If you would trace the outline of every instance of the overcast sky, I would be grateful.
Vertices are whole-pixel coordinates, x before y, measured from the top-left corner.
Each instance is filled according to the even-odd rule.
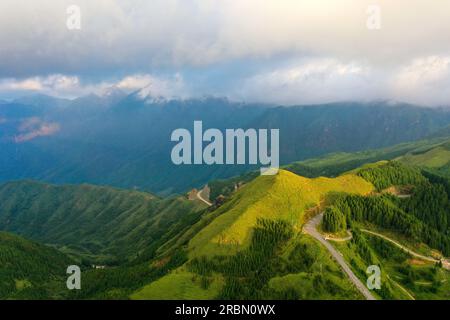
[[[255,101],[283,104],[319,103],[332,101],[388,99],[428,105],[450,105],[450,0],[189,0],[0,0],[0,97],[10,97],[28,93],[43,93],[67,97],[74,97],[92,92],[100,93],[112,85],[130,91],[148,86],[150,94],[158,96],[185,97],[208,95],[226,96],[234,100]],[[81,11],[81,29],[68,29],[67,23],[73,12],[67,13],[69,5],[77,5]],[[377,11],[375,5],[380,9],[380,21],[377,20]]]

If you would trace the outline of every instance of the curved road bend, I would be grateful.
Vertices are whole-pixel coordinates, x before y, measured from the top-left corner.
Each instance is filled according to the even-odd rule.
[[[364,296],[368,300],[376,300],[375,298],[365,285],[360,281],[347,264],[342,255],[328,242],[325,239],[317,230],[317,227],[320,223],[323,217],[323,213],[319,214],[310,220],[304,225],[303,230],[306,233],[310,235],[323,244],[342,268],[349,278],[350,280],[356,287]]]
[[[202,197],[202,192],[204,191],[204,187],[203,189],[197,192],[197,198],[201,201],[205,203],[206,205],[211,206],[212,206],[212,203],[208,201]]]

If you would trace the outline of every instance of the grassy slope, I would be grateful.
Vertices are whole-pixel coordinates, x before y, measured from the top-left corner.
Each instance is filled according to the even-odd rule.
[[[448,141],[428,150],[417,150],[414,152],[410,152],[398,158],[399,161],[408,164],[413,165],[424,168],[432,172],[448,177],[450,177],[450,142]]]
[[[322,176],[331,177],[335,177],[369,163],[377,162],[383,160],[392,160],[403,156],[406,154],[417,154],[426,152],[445,143],[449,143],[448,137],[440,137],[436,138],[405,143],[385,148],[351,153],[342,152],[329,154],[319,157],[289,164],[282,168],[298,175],[311,178]],[[260,174],[257,172],[252,172],[224,180],[214,180],[208,183],[211,189],[211,199],[215,199],[218,195],[222,194],[228,196],[234,191],[234,185],[237,183],[246,183],[252,180]]]
[[[408,154],[402,157],[401,156],[401,161],[405,163],[412,165],[423,166],[433,168],[438,168],[443,166],[447,164],[450,160],[450,151],[445,148],[440,146],[421,154]]]
[[[374,189],[372,185],[356,175],[361,169],[380,168],[388,162],[381,161],[366,164],[361,167],[335,179],[323,178],[309,179],[297,176],[287,171],[281,170],[279,175],[274,177],[259,177],[243,187],[226,203],[214,213],[218,217],[194,236],[188,246],[190,258],[235,253],[245,247],[251,235],[251,231],[258,217],[273,219],[282,218],[294,223],[299,231],[305,210],[317,204],[328,192],[339,191],[367,194]],[[442,270],[438,271],[437,279],[443,284],[435,293],[430,289],[431,285],[426,281],[431,273],[430,266],[413,265],[412,268],[418,279],[414,284],[409,284],[406,277],[399,270],[411,264],[409,260],[400,261],[380,255],[375,249],[371,249],[374,261],[367,261],[358,254],[357,246],[350,247],[348,243],[337,243],[335,244],[347,259],[363,282],[366,278],[365,269],[369,264],[381,264],[384,271],[383,282],[386,287],[381,297],[391,299],[410,299],[405,290],[419,299],[444,297],[449,273]],[[160,293],[170,291],[177,297],[192,298],[206,298],[205,293],[218,293],[217,282],[213,292],[201,288],[198,278],[181,267],[175,272],[146,287],[134,295],[133,299],[158,298]],[[313,274],[302,272],[276,276],[270,280],[269,287],[274,291],[288,288],[298,291],[300,298],[334,298],[339,298],[339,294],[314,296],[314,285],[310,280]],[[430,146],[421,146],[400,159],[419,166],[439,166],[445,164],[448,144]],[[176,277],[180,277],[180,273],[186,279],[191,278],[190,285],[182,287],[189,290],[180,291],[174,286]],[[326,276],[329,284],[339,278],[339,268],[336,275],[332,274],[333,260],[327,268]],[[341,298],[348,298],[352,294],[344,290],[349,286],[342,278],[344,282],[336,286],[343,289]],[[327,256],[324,252],[319,248],[316,255]],[[307,245],[312,249],[316,244],[312,242]]]
[[[0,299],[11,298],[15,298],[19,299],[23,297],[36,299],[43,298],[58,298],[58,292],[65,290],[66,280],[66,268],[73,263],[69,258],[60,252],[52,248],[26,240],[22,238],[8,233],[0,232]]]
[[[258,218],[281,219],[289,221],[300,231],[302,224],[305,210],[317,206],[329,192],[344,192],[366,194],[372,191],[372,185],[356,175],[345,175],[334,179],[321,177],[313,179],[304,178],[284,170],[280,170],[279,174],[274,176],[261,176],[242,188],[228,204],[218,209],[223,213],[193,238],[189,244],[189,251],[190,257],[205,255],[224,254],[231,254],[246,246],[251,235],[250,231],[255,225]]]
[[[423,140],[401,144],[390,147],[380,149],[351,153],[334,153],[318,158],[311,159],[299,162],[295,162],[286,166],[285,169],[291,171],[300,175],[309,177],[324,176],[332,177],[357,168],[365,164],[385,160],[391,160],[405,155],[410,153],[414,154],[426,152],[449,141],[448,138],[437,138],[433,139]]]
[[[286,259],[290,264],[296,264],[299,262],[294,259],[290,258],[297,245],[304,245],[300,250],[309,252],[310,257],[313,257],[313,261],[309,270],[275,277],[270,280],[269,285],[270,290],[279,291],[292,290],[298,293],[297,299],[364,299],[360,293],[350,282],[347,277],[343,276],[342,270],[324,247],[313,238],[308,235],[298,235],[285,249],[282,255],[282,259]],[[312,279],[318,276],[322,277],[327,280],[327,285],[322,288],[318,288],[319,284]]]
[[[373,190],[373,186],[358,176],[351,174],[332,179],[323,177],[312,179],[301,177],[287,171],[281,170],[277,176],[261,176],[239,190],[228,202],[211,214],[215,219],[197,233],[188,244],[188,254],[190,259],[201,256],[231,255],[247,247],[252,234],[252,229],[256,224],[257,218],[276,219],[283,219],[289,221],[297,232],[300,232],[306,210],[319,204],[331,192],[344,192],[366,194]],[[307,299],[322,298],[359,298],[359,294],[353,289],[347,279],[342,279],[339,268],[324,249],[313,241],[303,238],[300,242],[308,242],[308,246],[315,250],[316,263],[307,273],[293,274],[289,276],[276,277],[268,285],[274,290],[279,289],[281,284],[289,280],[291,276],[297,279],[291,283],[295,286],[289,289],[297,290],[299,295]],[[134,299],[163,299],[169,296],[184,299],[202,299],[211,298],[217,295],[223,283],[221,276],[212,277],[213,281],[208,289],[202,289],[199,277],[187,271],[185,267],[181,267],[168,275],[144,287],[131,296]],[[314,296],[312,279],[314,274],[321,274],[324,268],[331,272],[326,277],[333,287],[342,289],[328,295]],[[285,251],[299,243],[297,239],[293,242]],[[299,288],[306,283],[310,289],[300,290]]]
[[[87,185],[76,186],[72,185],[57,186],[34,182],[26,181],[8,183],[0,187],[0,230],[10,231],[41,242],[55,245],[62,250],[75,256],[80,256],[99,260],[99,263],[107,263],[118,259],[129,258],[144,250],[170,230],[182,217],[205,207],[200,202],[190,201],[180,198],[159,199],[147,193]]]
[[[223,279],[219,276],[214,277],[212,282],[208,288],[202,288],[200,276],[197,275],[186,270],[182,267],[174,271],[168,276],[163,277],[154,282],[153,282],[131,295],[131,298],[137,300],[178,300],[191,299],[208,300],[213,299],[218,295],[220,290],[223,285]]]

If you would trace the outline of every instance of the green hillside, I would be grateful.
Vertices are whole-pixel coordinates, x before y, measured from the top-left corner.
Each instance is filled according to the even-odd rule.
[[[29,298],[38,299],[61,298],[61,295],[57,293],[65,290],[66,282],[66,268],[74,262],[60,252],[54,249],[22,238],[8,233],[0,232],[0,299],[16,299]]]
[[[420,150],[416,150],[408,153],[396,159],[403,163],[420,167],[432,172],[445,176],[450,178],[450,142],[448,141],[438,145],[430,149]]]
[[[440,179],[429,180],[416,166],[408,166],[395,161],[381,161],[376,163],[368,164],[336,178],[305,178],[281,169],[277,176],[260,176],[242,186],[220,207],[203,218],[210,217],[208,223],[204,222],[190,234],[190,240],[186,246],[188,262],[165,276],[137,290],[131,297],[135,299],[210,299],[214,298],[233,299],[337,299],[360,298],[359,294],[348,280],[326,250],[312,238],[300,232],[303,224],[316,210],[310,209],[327,206],[339,219],[330,216],[328,224],[340,221],[333,230],[347,226],[356,232],[361,227],[379,230],[396,238],[407,239],[405,245],[413,247],[427,247],[430,252],[446,255],[450,254],[450,204],[447,190]],[[336,244],[362,282],[366,280],[365,266],[373,264],[381,265],[391,272],[383,276],[385,285],[382,291],[374,293],[376,297],[384,299],[409,299],[411,294],[404,287],[408,288],[417,297],[445,298],[445,286],[441,285],[450,277],[448,271],[410,265],[416,261],[407,255],[400,262],[395,256],[390,257],[383,243],[368,244],[362,235],[352,239],[348,246]],[[408,278],[400,274],[413,267],[418,282],[434,279],[435,283],[429,291],[408,285]],[[407,190],[412,194],[402,197],[390,194],[391,190]],[[325,266],[326,272],[319,272],[318,265]],[[391,280],[395,276],[405,280],[399,281]]]
[[[322,177],[313,179],[305,178],[281,169],[278,174],[273,176],[261,176],[245,186],[226,204],[218,209],[219,216],[210,224],[196,235],[189,244],[189,256],[196,256],[214,254],[231,254],[248,245],[251,234],[251,229],[255,226],[258,219],[280,219],[285,220],[292,224],[296,230],[300,230],[304,220],[304,214],[306,210],[318,206],[328,193],[335,192],[344,192],[366,194],[372,191],[372,185],[355,175],[344,175],[337,178],[326,178]]]
[[[179,227],[181,218],[195,214],[205,207],[203,203],[178,197],[161,199],[147,193],[87,185],[72,185],[58,186],[28,181],[7,183],[0,187],[0,229],[22,235],[27,238],[54,245],[63,251],[76,257],[94,261],[98,264],[115,264],[122,260],[133,258],[140,254],[151,255],[152,246]]]
[[[426,256],[443,257],[450,255],[450,180],[440,173],[447,144],[437,143],[409,145],[401,158],[397,153],[402,147],[389,154],[398,161],[378,161],[382,153],[377,153],[377,162],[364,162],[361,154],[332,156],[308,162],[308,167],[329,168],[336,164],[336,172],[345,171],[336,177],[304,177],[283,169],[275,176],[256,176],[250,173],[243,184],[239,177],[216,183],[216,190],[230,188],[222,202],[207,208],[200,202],[174,197],[162,199],[147,193],[87,185],[54,186],[30,181],[8,183],[0,187],[0,228],[53,246],[70,255],[83,264],[83,290],[76,292],[61,291],[58,275],[54,275],[40,262],[34,263],[36,269],[52,279],[42,285],[24,270],[18,275],[9,272],[4,278],[6,297],[48,297],[82,299],[357,299],[363,298],[324,245],[302,231],[304,223],[321,211],[326,212],[320,230],[325,230],[334,237],[346,237],[349,230],[353,238],[333,244],[362,283],[366,281],[366,265],[377,264],[383,268],[383,291],[373,293],[379,299],[445,298],[450,278],[448,271],[390,248],[385,240],[375,239],[359,230],[364,229],[379,232]],[[54,249],[38,245],[61,258],[50,256],[46,260],[69,259]],[[93,269],[87,263],[107,264],[107,269]],[[26,260],[26,256],[15,253],[16,261]],[[29,254],[39,260],[42,255]],[[353,168],[359,160],[365,163]],[[38,294],[29,288],[39,288]]]
[[[299,235],[307,211],[320,205],[328,195],[337,192],[345,192],[363,195],[370,193],[373,189],[372,185],[358,176],[351,174],[333,178],[322,178],[308,179],[283,170],[274,176],[260,176],[240,189],[229,201],[215,211],[208,214],[215,217],[210,223],[194,235],[187,245],[188,263],[138,291],[131,297],[137,299],[158,299],[170,297],[184,299],[239,298],[265,298],[302,297],[306,299],[321,298],[359,298],[359,295],[346,279],[341,279],[339,268],[324,249],[307,236]],[[292,276],[298,279],[297,287],[283,286]],[[319,268],[325,267],[331,272],[326,275],[319,274]],[[254,273],[267,272],[259,280]],[[302,285],[308,286],[309,290],[300,289]],[[336,289],[329,291],[325,290],[327,286]],[[319,289],[320,285],[324,286],[324,291]]]
[[[386,160],[401,159],[409,155],[416,155],[430,151],[430,155],[434,161],[442,163],[443,160],[435,159],[437,152],[431,152],[434,148],[444,148],[443,145],[447,145],[448,150],[449,141],[447,137],[441,137],[399,144],[394,146],[384,148],[351,153],[342,152],[329,154],[319,157],[297,162],[291,163],[282,167],[283,169],[304,177],[315,178],[320,176],[331,177],[335,177],[360,167],[366,164]],[[213,180],[208,183],[211,189],[211,199],[214,199],[221,194],[228,196],[234,191],[235,185],[249,182],[258,176],[260,173],[255,171],[224,180]],[[405,159],[407,164],[409,159]],[[415,164],[422,165],[420,162]]]
[[[360,294],[345,277],[342,277],[342,271],[324,248],[308,236],[294,233],[288,224],[283,226],[282,222],[260,221],[254,231],[249,248],[242,251],[235,255],[194,258],[181,267],[174,270],[167,275],[141,288],[131,295],[131,299],[363,299]]]

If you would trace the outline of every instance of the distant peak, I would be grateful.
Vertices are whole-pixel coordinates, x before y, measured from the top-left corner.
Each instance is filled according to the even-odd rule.
[[[106,98],[117,97],[124,97],[126,94],[123,90],[116,86],[112,86],[102,90],[99,95],[102,97]]]

